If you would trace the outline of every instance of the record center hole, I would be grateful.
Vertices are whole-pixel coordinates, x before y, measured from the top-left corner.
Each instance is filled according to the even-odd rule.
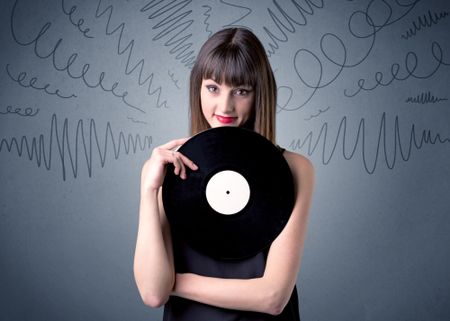
[[[226,194],[230,194],[230,190],[229,192],[227,189]]]

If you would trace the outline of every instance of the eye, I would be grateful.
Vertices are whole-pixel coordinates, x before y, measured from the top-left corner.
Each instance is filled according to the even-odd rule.
[[[216,93],[218,90],[217,86],[213,85],[206,85],[206,89],[210,92],[212,93]]]
[[[235,95],[240,96],[247,96],[250,92],[250,90],[248,89],[240,88],[235,90]]]

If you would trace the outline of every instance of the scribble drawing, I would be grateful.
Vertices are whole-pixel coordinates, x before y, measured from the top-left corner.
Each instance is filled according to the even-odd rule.
[[[62,94],[59,89],[53,90],[49,90],[50,84],[48,83],[43,86],[39,86],[35,83],[38,81],[38,77],[33,77],[28,80],[28,82],[24,81],[27,77],[27,72],[20,72],[15,78],[12,74],[8,63],[5,68],[8,75],[10,79],[18,84],[24,88],[32,88],[36,90],[42,91],[49,95],[55,95],[60,98],[65,99],[73,98],[78,97],[74,94]]]
[[[314,114],[309,117],[304,119],[306,121],[308,121],[314,118],[316,118],[321,114],[329,110],[330,109],[329,105],[328,107],[322,110],[323,109],[319,109],[318,113]]]
[[[149,124],[145,121],[135,119],[132,117],[128,116],[127,119],[129,119],[131,122],[141,124]]]
[[[430,130],[424,130],[420,133],[417,132],[413,123],[409,132],[409,143],[405,145],[402,141],[400,135],[400,128],[398,116],[395,117],[394,133],[392,138],[387,137],[386,130],[386,116],[383,112],[380,123],[378,137],[378,141],[375,148],[375,154],[372,166],[368,164],[367,155],[366,136],[365,119],[361,118],[355,138],[354,142],[347,144],[349,133],[347,133],[347,118],[345,115],[340,122],[338,130],[334,138],[330,137],[328,131],[328,124],[326,121],[322,126],[318,135],[314,136],[313,131],[309,132],[303,140],[299,139],[295,139],[290,143],[289,147],[294,150],[299,150],[306,146],[308,155],[312,155],[318,150],[321,152],[322,162],[325,165],[329,164],[332,159],[340,150],[344,159],[349,160],[355,156],[359,147],[365,171],[369,174],[373,174],[384,153],[384,162],[387,167],[392,170],[396,163],[399,155],[404,162],[409,160],[411,156],[413,148],[420,150],[424,144],[448,144],[450,147],[450,138],[442,138],[439,133],[432,134]],[[339,140],[342,140],[341,148],[338,148]],[[393,146],[393,150],[388,149],[388,145]]]
[[[437,103],[442,101],[446,101],[449,99],[447,98],[434,97],[436,96],[432,95],[430,91],[429,90],[428,92],[422,93],[418,95],[415,97],[408,97],[405,102],[408,103],[426,104],[433,103],[431,104]]]
[[[73,132],[69,127],[69,122],[67,118],[63,120],[62,130],[58,125],[57,115],[53,113],[49,132],[38,137],[31,137],[23,136],[19,138],[14,137],[9,139],[3,137],[0,142],[0,152],[5,151],[10,153],[15,152],[20,157],[26,156],[31,161],[35,161],[38,167],[44,166],[49,171],[56,160],[61,163],[62,170],[62,177],[64,182],[70,166],[74,179],[78,177],[79,162],[85,161],[89,177],[92,177],[93,165],[93,160],[99,158],[101,168],[105,167],[106,159],[112,155],[116,160],[122,155],[150,149],[152,144],[152,137],[128,134],[121,131],[115,135],[109,121],[107,123],[103,139],[99,138],[95,121],[91,119],[87,129],[82,119],[78,120],[74,136],[69,138],[69,134]],[[112,152],[108,150],[112,148]]]
[[[179,81],[179,79],[175,79],[175,73],[170,71],[169,69],[168,71],[168,75],[172,82],[176,87],[178,89],[180,89],[180,87],[178,83]]]
[[[65,0],[61,0],[61,8],[63,13],[68,16],[68,18],[71,24],[75,27],[76,27],[79,32],[85,37],[90,39],[94,38],[93,36],[88,34],[90,31],[90,29],[86,27],[87,28],[83,28],[83,25],[85,21],[83,18],[80,18],[76,21],[74,20],[73,15],[77,10],[77,5],[73,5],[69,10],[67,10],[65,4]]]
[[[449,16],[450,12],[444,11],[443,11],[439,13],[433,13],[429,10],[428,9],[428,13],[418,17],[417,18],[412,24],[412,27],[408,29],[405,33],[401,35],[401,38],[407,40],[416,35],[417,33],[425,28],[429,28],[433,26],[434,25],[438,24],[439,21]]]
[[[162,99],[162,90],[161,86],[157,86],[154,90],[153,87],[154,73],[151,73],[147,76],[143,76],[144,72],[145,61],[142,57],[134,66],[131,66],[131,59],[133,55],[134,43],[135,43],[134,39],[130,40],[127,45],[122,44],[123,34],[126,26],[123,22],[113,29],[110,25],[115,6],[110,5],[101,11],[100,7],[103,0],[99,0],[95,14],[97,19],[107,14],[107,20],[105,30],[105,34],[109,36],[114,35],[117,31],[119,35],[117,43],[117,54],[122,55],[128,52],[127,58],[126,59],[125,74],[128,75],[132,74],[135,70],[138,70],[138,83],[140,87],[148,83],[147,94],[151,96],[156,94],[156,103],[157,107],[167,107],[167,101]]]
[[[386,87],[391,85],[395,81],[404,81],[410,78],[413,78],[422,80],[431,78],[440,68],[441,66],[446,67],[450,67],[450,61],[444,60],[444,52],[439,42],[433,41],[431,45],[431,51],[432,57],[435,63],[435,67],[429,62],[426,63],[429,70],[426,74],[421,70],[419,72],[419,60],[417,54],[413,51],[409,51],[404,58],[404,71],[401,71],[400,63],[392,63],[390,70],[390,76],[388,73],[387,77],[380,71],[375,72],[373,84],[366,84],[366,79],[361,78],[356,82],[358,89],[351,91],[344,88],[344,95],[350,98],[355,96],[362,91],[372,91],[381,86]]]
[[[40,111],[39,108],[38,108],[34,110],[30,107],[24,108],[17,107],[13,108],[13,106],[9,105],[8,105],[5,110],[6,111],[1,111],[0,109],[0,114],[2,115],[6,115],[11,114],[20,116],[25,117],[32,117],[36,116],[39,112]]]
[[[31,46],[35,56],[41,59],[49,59],[54,70],[60,72],[64,72],[72,79],[81,79],[83,84],[88,88],[93,89],[100,89],[105,92],[111,94],[115,97],[120,99],[125,105],[141,113],[145,113],[144,109],[129,101],[131,96],[128,91],[118,89],[119,85],[119,81],[115,81],[112,85],[105,84],[105,79],[108,72],[102,71],[92,77],[91,64],[86,62],[80,69],[74,70],[73,64],[78,67],[79,64],[75,64],[79,56],[79,52],[74,52],[69,56],[65,62],[60,62],[65,59],[60,56],[66,55],[60,47],[68,40],[60,37],[53,46],[46,47],[49,41],[48,37],[43,36],[49,31],[52,26],[52,22],[47,22],[40,28],[34,28],[33,32],[39,30],[34,38],[30,34],[20,36],[16,26],[24,23],[16,17],[16,8],[19,1],[16,0],[11,11],[10,26],[11,35],[15,43],[21,46],[26,47]],[[151,86],[153,78],[153,73],[139,84],[142,85],[149,80],[148,94],[158,94],[157,99],[158,107],[166,106],[165,100],[160,104],[160,100],[161,86],[151,92]],[[93,81],[92,78],[99,78]]]
[[[203,16],[205,16],[203,23],[205,26],[205,31],[207,32],[208,36],[208,38],[212,36],[213,32],[210,28],[209,20],[211,16],[210,11],[211,13],[212,7],[208,5],[202,5],[202,8],[206,8],[205,13],[204,11]]]
[[[192,33],[185,33],[195,21],[192,19],[187,20],[192,14],[192,10],[184,9],[191,4],[192,0],[171,1],[159,0],[152,0],[142,7],[139,11],[148,14],[148,20],[154,20],[155,23],[152,28],[152,29],[160,32],[151,39],[155,41],[162,39],[168,39],[164,42],[164,46],[170,48],[169,53],[172,55],[176,55],[175,59],[179,61],[189,68],[193,66],[196,58],[194,50],[192,50],[193,42],[189,42],[192,36]],[[159,6],[162,2],[163,6]]]
[[[227,27],[241,27],[244,25],[237,24],[253,12],[252,11],[250,8],[235,4],[224,0],[220,0],[220,4],[221,3],[225,5],[230,6],[234,8],[242,9],[246,12],[243,15],[230,23],[223,26],[224,28]]]
[[[348,41],[337,34],[325,31],[320,38],[320,55],[308,48],[299,48],[294,56],[293,67],[302,86],[306,86],[310,92],[302,95],[301,100],[297,102],[297,106],[284,107],[285,110],[297,110],[307,105],[319,91],[340,79],[340,75],[347,69],[355,68],[364,63],[371,54],[376,42],[376,35],[386,27],[394,24],[401,20],[415,7],[419,0],[407,4],[396,1],[383,1],[384,10],[378,10],[378,6],[382,2],[371,0],[364,10],[357,10],[351,13],[347,21],[348,29],[352,37],[352,46],[348,46]],[[406,58],[408,65],[406,67],[410,73],[414,72],[415,57],[412,52]],[[438,56],[443,52],[436,42],[432,48],[433,57],[443,63],[443,58]],[[360,92],[365,87],[365,79],[359,79],[358,84],[360,90],[345,96],[352,97]],[[392,64],[391,75],[397,76],[400,68],[398,64]],[[306,68],[302,68],[305,58],[314,68],[312,73]],[[376,74],[376,81],[381,74]],[[360,41],[359,46],[353,46]],[[351,49],[351,47],[359,49]]]
[[[306,26],[308,22],[307,15],[311,16],[315,14],[316,10],[324,7],[323,0],[318,1],[308,0],[304,0],[303,3],[299,3],[295,0],[291,0],[291,2],[294,6],[296,10],[290,12],[280,4],[278,0],[273,0],[273,3],[277,10],[272,10],[271,8],[267,8],[267,10],[271,20],[276,26],[275,31],[271,31],[267,26],[263,27],[264,32],[268,35],[271,41],[268,44],[269,49],[267,51],[269,57],[274,54],[279,48],[279,43],[284,43],[290,41],[287,32],[294,34],[297,30],[298,26]]]

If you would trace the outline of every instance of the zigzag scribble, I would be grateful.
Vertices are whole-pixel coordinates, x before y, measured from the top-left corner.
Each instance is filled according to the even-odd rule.
[[[450,137],[442,138],[439,133],[432,134],[430,130],[423,130],[420,134],[416,130],[413,123],[409,132],[409,143],[405,145],[401,140],[398,116],[395,117],[394,136],[389,139],[386,133],[386,114],[383,112],[380,123],[377,143],[375,147],[376,152],[371,167],[368,163],[366,136],[365,119],[361,118],[355,138],[354,143],[347,144],[347,139],[350,134],[347,131],[347,117],[345,116],[341,119],[337,133],[334,138],[329,136],[327,121],[322,126],[318,134],[314,139],[314,135],[311,130],[303,140],[294,138],[288,147],[293,150],[299,150],[306,146],[308,155],[311,155],[319,149],[321,153],[322,163],[325,165],[329,164],[332,158],[340,151],[345,160],[351,160],[356,154],[358,147],[360,147],[364,169],[369,174],[374,174],[383,152],[384,156],[384,162],[387,167],[392,170],[396,163],[399,155],[404,162],[409,160],[411,156],[413,148],[420,150],[426,144],[450,144]],[[393,146],[393,151],[389,150],[387,144],[389,140]],[[340,139],[342,140],[340,149],[338,146]]]
[[[429,28],[436,24],[441,20],[447,17],[450,13],[445,11],[438,13],[436,13],[432,14],[430,10],[428,10],[428,14],[425,14],[421,16],[417,17],[417,21],[412,22],[412,27],[408,29],[405,33],[401,35],[401,38],[407,40],[411,38],[412,37],[416,36],[417,33],[425,28]]]
[[[122,131],[115,135],[109,121],[107,123],[103,139],[99,138],[95,121],[91,118],[88,129],[82,119],[78,120],[76,127],[75,134],[69,138],[70,125],[67,118],[64,119],[62,127],[58,125],[57,115],[53,113],[48,134],[41,134],[37,137],[31,137],[23,136],[19,138],[14,137],[9,139],[2,138],[0,142],[0,152],[5,151],[10,153],[15,152],[20,157],[26,156],[30,161],[34,161],[38,167],[44,166],[47,170],[51,170],[55,161],[60,162],[62,169],[62,177],[65,182],[68,172],[71,172],[74,178],[78,178],[79,162],[84,162],[87,168],[89,177],[92,177],[94,156],[98,156],[101,168],[105,167],[106,159],[112,153],[108,150],[112,148],[114,159],[118,159],[121,155],[133,153],[150,149],[152,144],[152,137],[146,135],[142,137],[138,134],[134,135],[130,134],[126,134]]]

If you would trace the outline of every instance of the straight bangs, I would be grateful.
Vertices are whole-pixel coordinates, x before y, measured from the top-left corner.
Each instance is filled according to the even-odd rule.
[[[224,83],[229,86],[250,86],[255,88],[257,84],[257,67],[251,62],[255,61],[238,47],[228,43],[228,45],[219,47],[214,51],[210,55],[206,60],[201,73],[203,79],[211,79],[220,84]]]

